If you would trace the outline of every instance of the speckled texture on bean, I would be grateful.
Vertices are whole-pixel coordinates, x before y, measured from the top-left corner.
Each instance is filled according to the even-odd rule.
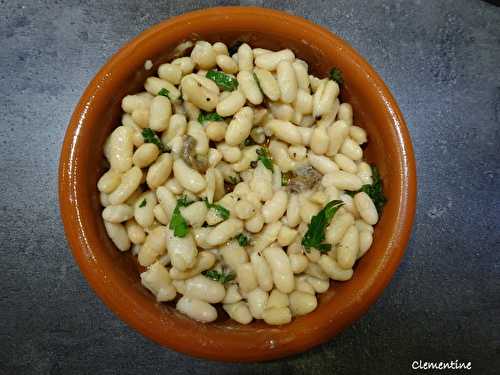
[[[473,370],[468,373],[494,374],[500,366],[500,271],[498,252],[500,248],[500,13],[500,8],[478,0],[440,1],[404,0],[362,1],[157,1],[32,1],[0,0],[0,143],[0,245],[0,374],[206,374],[390,374],[410,373],[413,360],[471,361]],[[66,243],[57,205],[57,163],[64,132],[73,108],[89,80],[110,55],[140,31],[170,16],[209,5],[266,5],[309,18],[345,38],[375,67],[393,92],[408,122],[418,162],[419,187],[418,208],[413,236],[404,259],[389,287],[364,317],[330,342],[296,357],[262,364],[226,364],[194,359],[157,346],[126,326],[95,296],[77,268]]]

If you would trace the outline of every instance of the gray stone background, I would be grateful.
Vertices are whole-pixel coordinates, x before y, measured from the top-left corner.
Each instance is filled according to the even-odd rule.
[[[473,374],[494,374],[500,369],[500,66],[500,8],[478,0],[442,1],[420,0],[348,1],[117,1],[0,1],[0,374],[238,374],[410,374],[412,360],[472,361]],[[64,236],[57,203],[57,165],[63,134],[78,98],[95,72],[122,44],[146,28],[173,15],[212,5],[264,5],[300,15],[324,26],[347,40],[376,68],[394,94],[406,118],[416,152],[419,179],[418,207],[413,235],[404,260],[384,294],[363,318],[327,344],[291,358],[260,364],[227,364],[195,359],[157,346],[118,320],[93,293],[82,276],[71,255]]]

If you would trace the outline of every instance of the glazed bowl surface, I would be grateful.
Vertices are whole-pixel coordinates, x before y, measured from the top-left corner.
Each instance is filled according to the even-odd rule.
[[[200,10],[169,19],[145,31],[118,51],[93,78],[75,109],[66,133],[60,157],[59,176],[59,196],[61,213],[67,238],[80,269],[98,295],[112,311],[132,327],[161,345],[194,356],[227,361],[262,361],[298,353],[330,339],[363,314],[382,292],[399,264],[410,236],[416,201],[416,184],[415,163],[410,138],[403,118],[393,97],[379,76],[365,60],[345,42],[325,29],[302,18],[270,9],[246,7],[228,7]],[[272,49],[291,48],[298,57],[306,61],[314,74],[323,78],[334,65],[343,72],[345,82],[341,89],[341,99],[352,104],[354,112],[354,123],[366,129],[369,140],[364,156],[379,168],[388,202],[375,229],[373,246],[356,265],[353,278],[346,282],[332,282],[329,291],[320,295],[318,308],[308,315],[296,318],[289,324],[282,326],[269,326],[262,322],[256,322],[243,326],[223,316],[211,324],[198,323],[178,313],[172,305],[156,303],[153,297],[140,283],[138,266],[132,254],[119,252],[107,236],[101,218],[101,210],[96,183],[104,169],[102,148],[104,141],[121,120],[121,100],[125,95],[141,91],[145,78],[155,73],[159,65],[170,60],[175,54],[175,47],[185,40],[224,41],[228,46],[237,41],[247,41],[251,46]],[[155,67],[149,71],[144,68],[145,60],[151,60]]]

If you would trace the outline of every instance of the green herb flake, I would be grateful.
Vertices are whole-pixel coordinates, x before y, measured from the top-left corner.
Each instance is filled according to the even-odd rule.
[[[139,203],[139,208],[145,207],[147,203],[146,199],[144,198],[140,204]]]
[[[169,91],[165,88],[161,88],[159,92],[158,93],[159,96],[164,96],[168,98],[169,98]]]
[[[183,207],[187,207],[194,202],[188,200],[187,196],[184,196],[177,200],[177,203],[172,215],[169,226],[169,229],[174,230],[174,235],[177,237],[185,237],[189,231],[188,224],[184,217],[181,215],[180,208]]]
[[[271,160],[267,149],[262,147],[256,150],[256,152],[258,156],[258,160],[261,161],[264,166],[265,167],[270,170],[273,171],[273,167],[272,160]]]
[[[156,145],[162,153],[167,152],[168,148],[165,147],[159,138],[153,130],[149,128],[146,128],[142,130],[142,135],[145,143],[152,143]]]
[[[233,91],[237,89],[238,87],[238,82],[236,78],[219,71],[218,71],[211,70],[206,73],[206,78],[210,79],[216,83],[222,90],[227,91]]]
[[[203,111],[200,111],[200,113],[198,117],[198,122],[202,124],[209,121],[224,121],[224,118],[215,112],[211,112],[211,113]]]
[[[236,238],[240,246],[244,247],[249,245],[250,243],[250,239],[249,237],[242,233],[240,233]]]
[[[227,220],[230,216],[230,211],[224,207],[220,205],[209,203],[207,199],[205,197],[204,201],[208,209],[214,209],[217,215],[224,220]]]
[[[237,176],[228,176],[228,178],[229,182],[233,185],[237,185],[239,182],[239,177]]]
[[[343,78],[341,70],[335,67],[333,67],[330,72],[330,79],[336,82],[340,85],[344,83]]]
[[[207,271],[203,271],[202,274],[208,278],[221,283],[222,284],[224,284],[235,279],[236,275],[233,273],[227,273],[220,272],[216,270],[209,270]]]
[[[322,254],[330,251],[332,245],[322,243],[325,238],[325,231],[331,220],[337,211],[344,203],[339,200],[333,200],[326,204],[326,205],[317,215],[313,216],[309,225],[307,231],[302,240],[302,244],[307,252],[309,252],[311,248],[317,248]]]

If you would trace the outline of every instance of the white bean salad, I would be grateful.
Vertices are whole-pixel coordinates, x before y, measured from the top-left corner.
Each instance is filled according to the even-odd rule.
[[[331,280],[346,281],[353,277],[353,266],[369,249],[373,240],[373,229],[385,200],[377,170],[364,161],[362,145],[368,141],[365,129],[353,124],[353,110],[349,103],[340,101],[339,94],[343,82],[340,70],[333,68],[328,78],[318,78],[308,73],[308,63],[296,57],[291,49],[272,51],[240,43],[230,48],[220,42],[197,41],[186,55],[158,67],[157,74],[146,79],[143,92],[123,97],[121,125],[114,129],[104,144],[104,154],[110,166],[98,181],[103,220],[108,236],[120,251],[131,250],[145,271],[140,274],[142,285],[152,293],[158,302],[174,301],[178,311],[200,322],[212,322],[219,316],[214,304],[220,304],[229,317],[243,325],[260,318],[270,325],[288,324],[293,317],[311,313],[318,305],[317,295],[328,291]]]

